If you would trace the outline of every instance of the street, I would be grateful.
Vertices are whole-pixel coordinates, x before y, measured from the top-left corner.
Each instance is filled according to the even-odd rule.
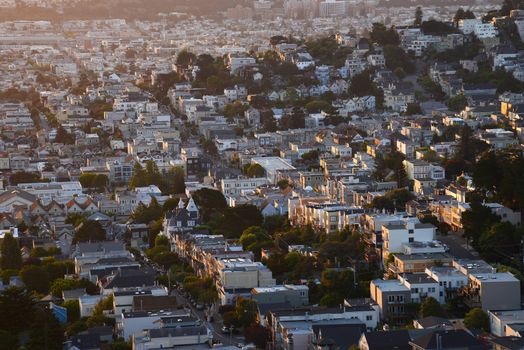
[[[221,331],[222,325],[221,318],[217,315],[216,308],[212,306],[203,310],[197,310],[177,288],[174,288],[171,292],[171,296],[176,296],[178,304],[182,305],[191,310],[191,313],[201,320],[203,324],[207,327],[212,331],[215,342],[221,343],[224,345],[230,345],[235,346],[240,343],[244,343],[244,337],[239,335],[231,334],[223,334]],[[212,313],[213,318],[212,322],[208,322],[207,319],[206,314],[209,310],[213,310]]]
[[[221,318],[217,311],[218,306],[213,305],[209,308],[202,310],[197,310],[181,292],[178,288],[173,286],[170,295],[175,296],[177,300],[177,304],[182,306],[191,310],[191,314],[198,318],[202,323],[212,331],[215,343],[221,343],[224,345],[229,345],[236,346],[241,343],[244,343],[244,337],[239,334],[223,334],[221,330],[222,326],[223,326]],[[143,266],[148,268],[162,275],[167,272],[158,266],[153,266],[149,261],[145,260],[145,256],[141,256],[142,260]],[[212,322],[208,322],[206,315],[210,310],[213,317]]]

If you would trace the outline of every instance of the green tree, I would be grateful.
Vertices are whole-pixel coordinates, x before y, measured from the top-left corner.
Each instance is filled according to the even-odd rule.
[[[56,318],[49,309],[36,308],[35,315],[29,333],[29,341],[27,345],[28,350],[39,350],[43,349],[54,350],[61,350],[63,347],[64,336],[62,328]]]
[[[384,47],[384,56],[386,60],[386,66],[393,71],[398,68],[402,68],[406,73],[410,73],[414,72],[414,66],[413,62],[411,58],[401,47],[394,45],[389,44]]]
[[[215,232],[223,234],[229,238],[238,238],[244,230],[251,226],[261,226],[264,219],[259,209],[253,205],[239,205],[234,207],[228,207],[220,213],[217,213],[209,224]]]
[[[488,315],[480,308],[475,308],[467,312],[464,318],[464,325],[469,329],[476,329],[483,330],[489,332],[490,328],[489,319]]]
[[[72,323],[78,321],[80,318],[80,310],[79,301],[77,300],[68,300],[63,302],[61,306],[66,308],[67,310],[67,317],[68,323]]]
[[[17,287],[11,287],[4,290],[0,293],[0,313],[3,317],[0,317],[0,329],[7,331],[12,334],[17,334],[22,331],[27,330],[34,316],[34,300],[28,291]]]
[[[372,30],[370,34],[372,41],[377,43],[383,46],[389,44],[393,44],[395,45],[399,43],[399,37],[394,28],[393,27],[387,28],[384,24],[380,23],[373,23]]]
[[[164,194],[180,194],[185,192],[185,174],[184,170],[180,167],[171,167],[163,178],[163,180],[160,188]]]
[[[158,235],[155,239],[155,246],[163,246],[170,247],[170,243],[168,238],[166,236],[162,235]]]
[[[50,282],[49,274],[45,268],[40,266],[32,265],[24,266],[20,272],[20,276],[25,285],[28,290],[36,292],[40,294],[46,294],[49,292]]]
[[[243,170],[245,175],[251,178],[263,177],[265,175],[265,171],[263,167],[259,164],[255,163],[251,164],[246,164],[246,165]]]
[[[273,245],[271,238],[268,234],[266,230],[261,227],[257,226],[251,226],[244,230],[240,237],[239,242],[243,246],[244,250],[248,250],[254,253],[255,257],[260,258],[262,248],[267,248]]]
[[[193,53],[185,49],[182,49],[178,54],[176,60],[176,64],[184,68],[188,68],[192,63],[196,61],[196,55]]]
[[[5,330],[0,330],[0,343],[2,347],[2,349],[7,350],[15,350],[19,349],[18,342],[18,336],[9,332]]]
[[[459,94],[451,98],[450,97],[446,103],[448,107],[451,111],[458,112],[462,111],[464,108],[468,106],[468,104],[467,97],[463,94]]]
[[[414,25],[414,26],[419,27],[422,23],[423,14],[422,9],[420,6],[417,6],[415,14]]]
[[[212,214],[216,213],[220,213],[224,211],[227,207],[227,203],[225,198],[221,192],[213,189],[206,188],[202,188],[202,189],[195,191],[192,197],[199,209],[199,211],[204,222],[207,223],[211,218]]]
[[[1,254],[0,263],[2,270],[9,270],[7,269],[15,270],[19,270],[22,265],[22,258],[20,249],[17,238],[16,240],[11,233],[6,233],[4,236],[0,250],[1,250]]]
[[[235,307],[236,316],[240,325],[245,328],[256,323],[257,319],[258,310],[257,303],[250,299],[242,298],[238,298],[236,302],[236,309]]]
[[[106,239],[106,232],[100,223],[101,222],[88,220],[80,224],[80,226],[76,228],[73,239],[73,243],[80,242],[85,242],[92,241],[90,242],[102,241]]]
[[[461,221],[464,231],[464,236],[473,242],[474,245],[476,246],[482,233],[483,233],[485,229],[491,227],[495,223],[501,221],[488,207],[484,206],[480,199],[476,198],[469,203],[470,208],[461,214]]]
[[[444,315],[444,311],[438,301],[431,297],[428,297],[424,299],[420,305],[419,310],[419,314],[421,318],[430,317],[428,316],[443,317]]]
[[[133,175],[130,181],[130,188],[133,189],[137,187],[142,187],[146,185],[146,172],[138,162],[137,161],[134,165],[133,171]]]

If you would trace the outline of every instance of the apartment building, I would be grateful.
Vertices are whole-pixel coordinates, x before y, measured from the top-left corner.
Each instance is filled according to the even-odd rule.
[[[220,182],[221,192],[226,196],[234,196],[242,194],[243,192],[256,190],[257,188],[268,184],[268,179],[264,177],[258,178],[238,177],[234,179],[222,179]]]

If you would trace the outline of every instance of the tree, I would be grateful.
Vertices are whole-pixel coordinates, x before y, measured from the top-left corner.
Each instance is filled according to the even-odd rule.
[[[57,143],[68,144],[74,144],[75,142],[75,136],[67,132],[63,126],[59,126],[57,130],[56,136],[54,141]]]
[[[476,329],[483,330],[489,332],[490,328],[489,319],[488,315],[480,308],[475,308],[467,312],[464,318],[463,324],[469,329]]]
[[[21,183],[43,182],[45,181],[41,179],[39,174],[35,173],[22,171],[19,171],[14,173],[9,177],[9,181],[11,185],[15,186]]]
[[[284,179],[277,181],[277,186],[282,190],[284,190],[290,186],[289,181],[285,179]]]
[[[22,258],[20,249],[17,238],[16,240],[11,233],[6,233],[2,242],[1,249],[1,254],[0,263],[2,270],[6,270],[10,269],[15,270],[19,270],[22,265]]]
[[[420,305],[419,310],[419,314],[421,318],[430,317],[428,316],[443,317],[444,315],[444,311],[438,301],[431,297],[428,297],[424,299]]]
[[[88,327],[101,326],[110,324],[114,323],[114,319],[109,318],[104,315],[104,310],[113,310],[113,296],[111,295],[99,301],[97,305],[94,308],[92,314],[87,321]]]
[[[236,309],[235,307],[236,316],[240,325],[245,328],[256,323],[258,311],[257,303],[253,300],[239,297],[236,302]]]
[[[250,325],[244,330],[244,334],[246,342],[255,344],[258,349],[265,349],[267,343],[269,339],[270,334],[267,328],[259,325]]]
[[[461,221],[464,231],[464,236],[470,240],[472,240],[473,244],[476,245],[481,235],[484,230],[500,220],[488,207],[484,206],[480,199],[475,199],[470,202],[470,208],[461,214]]]
[[[184,49],[178,53],[176,60],[176,64],[184,68],[186,68],[190,66],[196,59],[196,55],[193,53],[185,49]]]
[[[520,255],[521,249],[522,230],[517,228],[508,222],[499,222],[484,230],[481,234],[478,241],[478,247],[483,258],[487,260],[487,261],[511,263],[512,259]]]
[[[408,115],[418,115],[423,113],[421,108],[419,104],[417,103],[408,103],[407,108],[405,114]]]
[[[333,109],[333,106],[328,102],[321,100],[313,100],[305,105],[306,110],[310,113],[318,113],[323,111],[327,112],[327,113]]]
[[[133,175],[130,181],[130,188],[133,189],[137,187],[142,187],[146,185],[146,175],[145,171],[142,167],[137,161],[134,165],[133,170]]]
[[[180,167],[171,167],[168,171],[162,182],[161,187],[162,192],[168,194],[179,194],[185,192],[185,175],[184,170]]]
[[[143,203],[139,203],[139,204],[135,210],[131,215],[131,217],[134,221],[138,223],[149,224],[152,222],[161,218],[163,213],[162,208],[159,204],[156,198],[153,196],[148,206],[144,205]]]
[[[388,44],[392,44],[397,45],[399,42],[399,37],[394,28],[390,27],[388,30],[385,25],[381,23],[373,23],[372,28],[370,35],[372,41],[377,43],[383,46]]]
[[[390,69],[394,71],[398,68],[402,68],[406,73],[412,73],[415,67],[411,58],[401,47],[394,45],[389,44],[384,47],[384,55],[386,62],[386,66]]]
[[[225,312],[222,317],[224,326],[230,328],[239,328],[240,326],[237,316],[236,311],[232,310],[232,311]]]
[[[44,349],[55,350],[59,350],[63,348],[64,334],[59,322],[50,310],[42,308],[36,308],[35,313],[35,317],[32,323],[29,334],[29,341],[27,345],[28,350],[39,350]]]
[[[419,27],[421,26],[422,22],[423,15],[422,8],[419,6],[417,6],[415,14],[414,25],[414,26]]]
[[[57,278],[52,281],[50,289],[51,294],[56,297],[62,297],[62,293],[66,290],[70,290],[80,288],[84,288],[88,294],[95,294],[98,292],[98,288],[95,284],[90,281],[86,279],[81,279]]]
[[[474,19],[476,18],[473,12],[470,10],[469,9],[465,11],[461,6],[456,12],[453,19],[454,24],[458,27],[460,20],[465,19]]]
[[[118,339],[112,343],[111,346],[110,350],[132,350],[132,345],[130,342],[126,342],[126,341],[122,339]]]
[[[233,207],[228,207],[221,212],[216,214],[211,222],[209,223],[215,232],[223,234],[229,238],[238,238],[246,228],[253,226],[261,226],[264,219],[259,209],[253,205],[240,205]]]
[[[45,268],[40,266],[32,265],[24,266],[20,272],[20,276],[25,285],[28,290],[36,292],[40,294],[46,294],[49,292],[50,282],[49,274]]]
[[[98,221],[93,221],[87,220],[79,225],[75,230],[73,239],[73,243],[82,242],[87,242],[91,241],[94,242],[98,241],[102,241],[106,239],[106,231]]]
[[[265,174],[265,170],[260,164],[254,163],[251,164],[246,164],[246,165],[243,170],[245,175],[251,178],[256,178],[263,177]]]
[[[67,319],[68,323],[72,323],[78,321],[80,318],[80,310],[79,301],[77,300],[68,300],[63,302],[61,306],[66,308],[67,310]]]
[[[19,349],[18,342],[18,336],[9,332],[5,330],[0,330],[0,344],[2,345],[2,349],[7,350],[15,350]]]
[[[376,209],[381,211],[384,210],[388,212],[393,212],[395,208],[393,201],[385,196],[377,196],[372,199],[372,200],[368,207]]]
[[[155,239],[155,246],[165,246],[170,247],[170,243],[168,238],[166,236],[162,235],[158,235]]]
[[[451,111],[459,112],[463,110],[468,104],[467,97],[463,94],[459,94],[451,98],[450,97],[446,103],[448,107]]]
[[[20,332],[28,329],[34,315],[34,301],[29,292],[21,288],[15,287],[11,287],[4,290],[0,293],[0,316],[0,329],[7,331],[13,334],[17,334]]]
[[[268,234],[264,229],[258,226],[251,226],[244,230],[241,236],[240,235],[239,243],[243,246],[244,250],[252,251],[254,253],[255,257],[259,258],[261,254],[261,249],[266,248],[272,245],[273,243],[270,236]]]
[[[304,128],[305,126],[305,114],[302,108],[296,107],[294,107],[291,113],[283,115],[280,121],[280,124],[282,128],[287,129],[293,129]]]
[[[223,212],[227,207],[227,203],[225,198],[221,192],[213,189],[206,188],[202,188],[194,192],[192,197],[199,209],[201,215],[204,222],[208,222],[211,218],[212,214],[219,212]]]

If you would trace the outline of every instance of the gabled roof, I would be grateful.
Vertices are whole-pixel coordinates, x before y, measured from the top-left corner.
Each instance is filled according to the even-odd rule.
[[[366,330],[365,324],[361,323],[355,324],[333,324],[313,325],[312,328],[314,333],[317,337],[319,344],[329,340],[340,349],[349,349],[353,345],[358,344],[360,337]]]
[[[408,344],[411,339],[408,330],[395,330],[393,331],[378,331],[366,333],[363,335],[366,339],[368,346],[370,350],[412,350],[412,347]]]
[[[461,330],[441,330],[430,333],[417,338],[409,343],[418,348],[427,350],[434,349],[466,349],[470,350],[481,349],[485,349],[482,343],[464,330],[460,329]]]
[[[417,320],[418,324],[422,326],[424,328],[429,328],[441,326],[452,326],[452,324],[448,319],[440,317],[432,316],[431,316],[423,318]]]
[[[104,289],[109,289],[117,287],[120,288],[152,286],[155,284],[155,277],[152,275],[140,270],[126,269],[120,269],[109,282],[104,285]]]
[[[25,191],[17,189],[12,190],[6,191],[0,194],[0,203],[4,202],[12,198],[20,197],[21,198],[32,203],[36,201],[37,197]]]

